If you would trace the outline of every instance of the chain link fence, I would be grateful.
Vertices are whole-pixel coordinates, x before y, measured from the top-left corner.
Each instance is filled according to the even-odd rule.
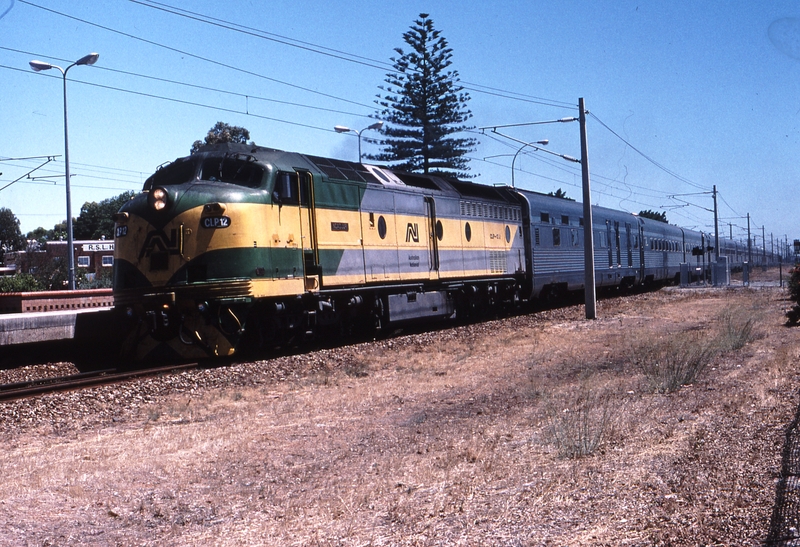
[[[786,433],[786,438],[782,456],[782,465],[779,479],[776,490],[776,497],[767,538],[763,544],[770,547],[800,547],[800,406]]]

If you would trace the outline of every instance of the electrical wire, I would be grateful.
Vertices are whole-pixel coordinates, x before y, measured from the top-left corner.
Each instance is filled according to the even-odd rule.
[[[591,117],[595,119],[599,123],[607,130],[645,159],[666,173],[683,182],[697,189],[708,190],[708,188],[702,186],[672,171],[656,161],[633,145],[627,140],[617,133],[601,120],[594,113],[589,113]]]
[[[300,40],[247,26],[191,11],[153,0],[128,0],[132,3],[169,13],[200,22],[293,47],[376,69],[394,71],[395,67],[387,62]],[[516,100],[560,108],[577,109],[577,105],[566,102],[523,94],[474,83],[459,80],[459,84],[466,90]]]
[[[369,118],[368,114],[349,112],[340,110],[305,104],[268,98],[250,94],[216,88],[153,76],[101,66],[94,65],[93,69],[160,82],[207,91],[235,96],[241,98],[250,99],[303,108],[365,118]],[[2,46],[0,46],[0,50],[4,50],[36,57],[48,58],[69,63],[72,61],[40,53],[30,52]]]
[[[135,4],[245,34],[315,53],[381,70],[395,69],[387,63],[287,37],[204,15],[154,1],[128,0]],[[140,37],[38,5],[26,0],[19,0],[24,4],[70,19],[158,47],[226,68],[268,80],[276,83],[363,107],[373,109],[372,105],[367,105],[279,80]],[[250,113],[246,111],[217,107],[211,105],[77,80],[73,80],[81,84],[204,108],[239,114],[316,130],[331,131],[330,129]],[[145,75],[103,67],[95,67],[104,70],[166,83],[257,100],[269,101],[304,108],[308,108],[355,116],[363,115],[339,110],[283,101]],[[460,82],[465,89],[513,100],[518,100],[562,108],[577,109],[576,105],[567,102],[546,99],[467,82]],[[695,188],[704,189],[702,186],[670,170],[640,150],[612,129],[594,114],[589,114],[607,130],[648,161],[671,176]],[[575,172],[526,151],[527,155],[574,176]],[[662,196],[640,192],[632,192],[638,196],[656,198]],[[594,174],[592,178],[618,182],[614,179]],[[0,65],[1,69],[20,70],[14,67]],[[614,187],[607,185],[611,192],[604,195],[613,195]],[[17,52],[21,51],[0,46],[1,49]],[[563,185],[578,186],[562,180]],[[723,198],[723,202],[733,211],[735,211]],[[648,189],[626,183],[641,190]],[[628,200],[643,205],[648,205]]]
[[[364,107],[366,105],[353,101],[284,81],[266,76],[253,71],[242,68],[183,50],[169,46],[128,33],[124,32],[61,12],[35,4],[26,0],[19,0],[19,2],[69,19],[138,41],[160,48],[205,62],[231,70],[252,76],[324,97]],[[367,107],[372,108],[371,104]]]
[[[333,129],[325,128],[257,114],[251,112],[215,106],[191,101],[131,90],[121,88],[77,79],[70,79],[71,82],[94,87],[116,91],[133,95],[140,96],[168,101],[186,105],[200,107],[224,112],[233,113],[295,126],[300,127],[328,132],[333,132]],[[28,73],[26,71],[18,68],[0,64],[0,68]],[[40,76],[51,78],[62,79],[59,77],[46,74],[41,74]]]

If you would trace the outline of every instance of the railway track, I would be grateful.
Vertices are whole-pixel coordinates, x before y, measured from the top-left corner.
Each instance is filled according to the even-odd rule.
[[[37,379],[0,385],[0,401],[10,401],[44,394],[102,385],[118,383],[126,380],[193,369],[198,367],[199,363],[189,363],[150,368],[145,368],[134,370],[126,370],[110,369],[80,373],[72,375]]]

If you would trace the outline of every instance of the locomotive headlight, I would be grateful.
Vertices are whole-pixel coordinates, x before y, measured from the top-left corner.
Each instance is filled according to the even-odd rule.
[[[162,210],[167,207],[168,193],[164,188],[156,187],[150,193],[148,197],[148,201],[150,205],[154,210],[158,211]]]

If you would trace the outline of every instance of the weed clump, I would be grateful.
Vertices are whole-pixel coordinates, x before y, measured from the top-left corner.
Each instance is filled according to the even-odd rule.
[[[548,394],[544,401],[544,408],[548,418],[547,433],[549,440],[557,449],[559,456],[574,459],[594,454],[608,440],[621,413],[622,402],[608,389],[591,389],[585,386],[557,394]]]
[[[692,384],[707,367],[717,352],[713,344],[708,342],[704,337],[696,334],[688,334],[643,343],[634,349],[632,357],[633,364],[640,368],[648,382],[650,389],[657,393],[670,393],[678,390],[682,386]]]
[[[720,351],[736,351],[759,337],[756,327],[758,322],[758,317],[753,310],[743,310],[732,308],[722,312],[719,317],[719,331],[717,336],[716,343]]]

